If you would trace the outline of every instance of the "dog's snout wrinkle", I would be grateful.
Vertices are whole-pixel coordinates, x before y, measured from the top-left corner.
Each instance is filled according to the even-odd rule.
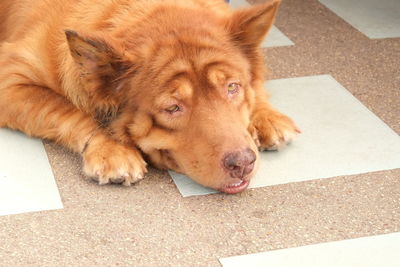
[[[254,168],[255,163],[256,159],[256,155],[254,151],[248,148],[240,151],[231,152],[225,155],[223,159],[223,165],[228,172],[232,178],[238,178],[242,179],[243,178],[250,173],[251,173]]]

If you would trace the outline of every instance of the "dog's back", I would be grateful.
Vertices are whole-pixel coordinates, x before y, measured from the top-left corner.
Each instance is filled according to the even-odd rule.
[[[7,26],[10,14],[11,9],[14,2],[15,1],[9,0],[4,0],[0,1],[0,44],[7,36]]]
[[[68,84],[76,79],[65,74],[70,68],[65,61],[69,56],[64,30],[73,30],[81,34],[110,40],[111,33],[116,31],[123,32],[125,28],[129,29],[155,8],[161,8],[172,5],[178,7],[195,7],[199,9],[211,10],[216,13],[222,13],[227,12],[228,6],[221,0],[104,0],[100,1],[94,0],[0,0],[0,46],[0,66],[9,63],[5,62],[5,53],[9,55],[12,49],[24,63],[20,69],[27,67],[27,77],[33,70],[36,74],[33,81],[52,89],[62,94],[69,94],[60,88],[62,83],[67,84],[59,78],[65,78]],[[77,88],[76,83],[66,87]],[[172,22],[179,18],[171,17]],[[9,44],[1,45],[4,41]],[[165,25],[156,25],[161,28]]]
[[[6,40],[12,42],[18,41],[23,38],[29,35],[42,36],[41,31],[58,31],[63,30],[58,27],[71,15],[71,12],[82,0],[0,0],[0,42]],[[91,5],[93,9],[97,8],[95,3],[98,1],[88,1],[84,0],[86,2],[90,2],[94,3]]]
[[[52,20],[67,22],[75,20],[80,24],[86,25],[93,24],[100,26],[99,29],[106,24],[101,25],[100,21],[103,21],[112,14],[114,15],[119,13],[119,18],[128,15],[132,18],[134,16],[140,16],[146,8],[147,9],[151,6],[170,2],[179,5],[205,7],[203,8],[212,9],[216,12],[225,12],[227,7],[222,0],[121,0],[104,0],[100,1],[92,0],[0,0],[0,42],[10,38],[10,36],[21,37],[18,33],[25,33],[30,29],[32,29],[35,25],[45,23],[56,26]]]

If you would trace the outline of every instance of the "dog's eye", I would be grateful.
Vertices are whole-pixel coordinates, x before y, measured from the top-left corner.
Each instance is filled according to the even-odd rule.
[[[175,104],[176,105],[173,105],[169,107],[166,109],[164,110],[170,113],[174,113],[180,111],[180,107],[179,106]]]
[[[229,83],[228,86],[228,93],[232,94],[238,92],[240,88],[240,84],[235,82],[231,83]]]

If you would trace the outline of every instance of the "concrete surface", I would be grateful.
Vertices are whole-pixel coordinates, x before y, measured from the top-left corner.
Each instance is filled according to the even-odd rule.
[[[289,184],[249,190],[239,195],[230,196],[221,194],[186,198],[182,198],[175,186],[165,172],[152,170],[144,181],[133,187],[108,186],[100,187],[83,177],[80,170],[81,165],[79,157],[54,144],[47,143],[46,147],[65,209],[0,217],[0,266],[220,266],[218,258],[338,240],[400,231],[400,169]],[[294,42],[294,46],[265,49],[271,72],[270,78],[275,79],[324,74],[330,74],[395,131],[400,134],[400,81],[399,72],[400,38],[370,40],[333,13],[316,0],[285,0],[282,5],[276,26]]]

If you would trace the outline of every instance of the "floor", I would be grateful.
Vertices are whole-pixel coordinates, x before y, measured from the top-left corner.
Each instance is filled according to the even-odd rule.
[[[283,184],[248,190],[238,195],[215,194],[183,198],[167,173],[152,169],[145,180],[130,188],[115,186],[98,186],[81,175],[81,158],[54,144],[44,143],[54,173],[64,209],[0,216],[0,266],[216,266],[220,266],[219,259],[228,257],[369,236],[400,232],[400,169],[388,170]],[[317,0],[284,0],[275,26],[295,44],[290,46],[270,47],[265,49],[271,79],[279,79],[319,75],[330,75],[398,134],[400,133],[400,38],[371,39],[356,29]]]

